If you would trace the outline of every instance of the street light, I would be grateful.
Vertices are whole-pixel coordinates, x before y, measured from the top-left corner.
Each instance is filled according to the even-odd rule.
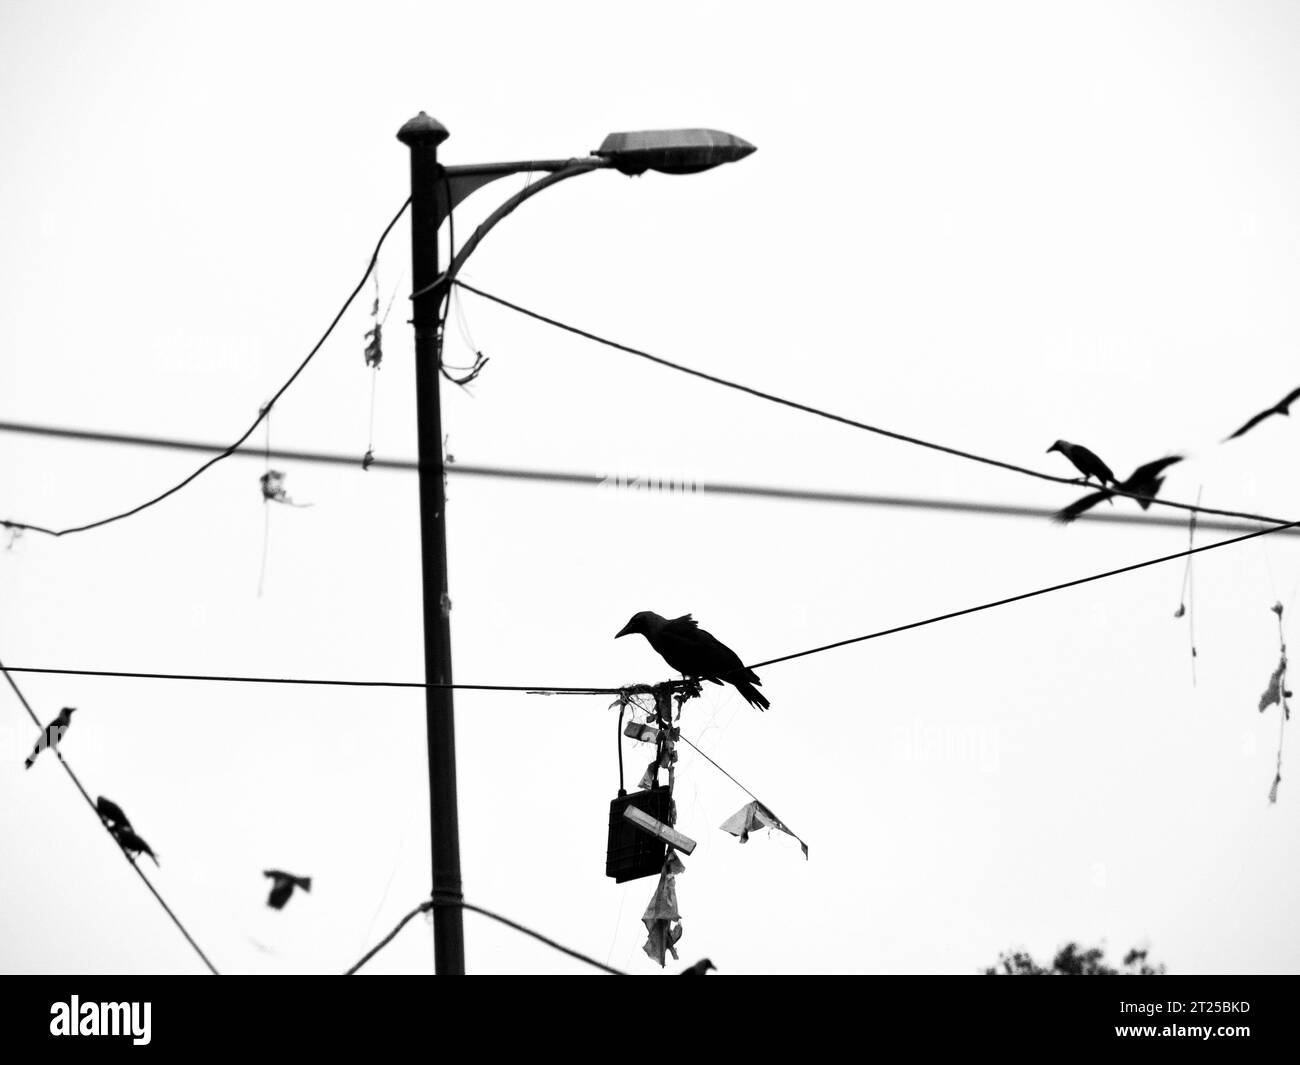
[[[755,146],[732,134],[708,129],[648,131],[609,134],[593,155],[610,160],[621,173],[638,176],[648,169],[668,174],[692,174],[741,159],[755,151]]]
[[[455,752],[445,514],[445,484],[440,402],[441,307],[459,270],[488,232],[524,201],[559,182],[598,169],[614,169],[632,176],[651,170],[671,174],[692,174],[745,157],[756,149],[746,141],[724,132],[700,129],[612,133],[589,157],[445,167],[437,162],[437,148],[450,134],[443,125],[422,111],[400,128],[397,138],[409,147],[411,157],[412,319],[415,336],[420,511],[427,738],[430,777],[432,888],[436,973],[453,975],[464,974],[464,957]],[[439,269],[437,234],[442,223],[468,195],[494,180],[514,173],[545,171],[548,175],[507,199],[472,233],[443,273]]]

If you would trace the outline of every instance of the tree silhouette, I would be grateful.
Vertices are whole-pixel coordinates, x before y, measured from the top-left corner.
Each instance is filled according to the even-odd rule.
[[[1121,970],[1105,964],[1103,948],[1095,947],[1085,950],[1078,943],[1070,942],[1058,951],[1050,966],[1039,965],[1027,952],[1000,953],[997,965],[985,969],[983,975],[1166,975],[1166,967],[1162,964],[1154,966],[1147,962],[1148,951],[1134,948],[1124,957]]]

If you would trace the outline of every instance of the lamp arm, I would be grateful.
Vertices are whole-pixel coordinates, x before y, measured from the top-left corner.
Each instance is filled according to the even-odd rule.
[[[573,160],[569,166],[553,172],[526,187],[505,201],[479,226],[459,250],[446,270],[433,282],[408,297],[413,300],[431,291],[441,288],[449,289],[465,262],[491,230],[525,201],[561,181],[598,169],[608,168],[610,164],[602,159]]]

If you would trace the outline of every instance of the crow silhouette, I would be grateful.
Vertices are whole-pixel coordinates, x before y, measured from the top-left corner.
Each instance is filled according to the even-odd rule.
[[[1291,404],[1300,398],[1300,387],[1291,392],[1279,402],[1273,406],[1255,415],[1225,440],[1230,440],[1241,436],[1261,422],[1271,416],[1276,415],[1288,416]]]
[[[48,746],[56,746],[61,739],[63,734],[70,725],[71,716],[77,708],[65,707],[60,712],[57,717],[46,726],[41,737],[37,742],[31,754],[25,761],[25,768],[30,769],[40,752]]]
[[[118,824],[112,827],[112,833],[124,850],[131,854],[147,854],[157,867],[160,864],[156,856],[147,843],[129,827]]]
[[[118,805],[102,796],[99,796],[96,803],[96,810],[111,828],[116,827],[131,828],[131,823],[122,810]]]
[[[1085,482],[1089,476],[1095,477],[1103,486],[1108,482],[1115,483],[1114,473],[1096,454],[1086,447],[1063,440],[1057,440],[1046,452],[1059,451],[1084,475]]]
[[[296,886],[309,893],[311,889],[311,878],[295,876],[279,870],[265,870],[263,875],[274,880],[267,902],[268,906],[277,910],[283,908],[292,895]]]
[[[1167,468],[1183,460],[1183,455],[1172,455],[1140,466],[1124,481],[1116,484],[1116,489],[1139,497],[1137,501],[1142,510],[1147,510],[1164,482],[1162,474]],[[1113,499],[1115,491],[1104,489],[1080,498],[1054,515],[1052,520],[1064,524],[1068,524],[1100,502]]]
[[[769,700],[755,688],[762,683],[754,672],[746,668],[736,653],[699,627],[690,614],[670,620],[649,611],[643,611],[634,615],[614,638],[636,633],[644,635],[654,650],[675,670],[685,676],[693,676],[718,684],[731,683],[751,706],[764,710],[770,706]]]
[[[709,970],[716,970],[716,966],[707,958],[704,958],[685,969],[678,975],[697,975],[702,976],[707,974]]]

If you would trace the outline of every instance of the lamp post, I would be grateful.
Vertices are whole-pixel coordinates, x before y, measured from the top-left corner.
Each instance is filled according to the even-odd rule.
[[[614,169],[633,176],[651,170],[672,174],[696,173],[747,156],[756,148],[731,134],[702,129],[615,133],[587,158],[442,167],[436,150],[450,135],[442,124],[422,112],[401,127],[396,137],[410,149],[413,315],[415,338],[420,513],[427,738],[430,781],[432,886],[436,973],[459,976],[464,973],[464,955],[453,704],[449,597],[445,512],[445,482],[440,396],[442,306],[458,271],[489,231],[524,201],[563,180],[598,169]],[[459,203],[476,190],[505,175],[540,171],[548,175],[505,201],[471,235],[444,272],[439,270],[438,229]]]

